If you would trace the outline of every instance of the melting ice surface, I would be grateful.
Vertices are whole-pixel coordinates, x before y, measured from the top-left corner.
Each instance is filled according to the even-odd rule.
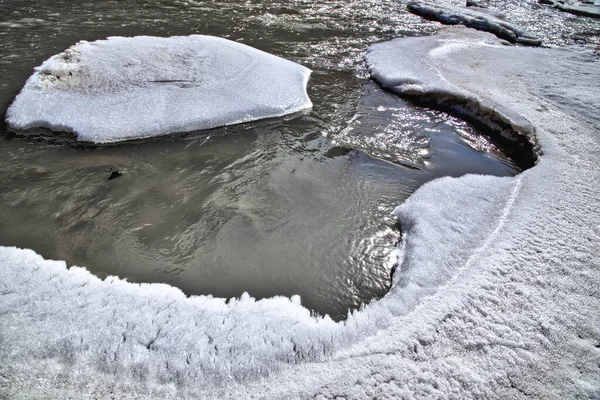
[[[135,37],[131,38],[115,37],[90,43],[83,41],[44,62],[34,73],[7,112],[6,121],[12,129],[23,130],[39,127],[75,133],[77,140],[98,143],[106,143],[204,129],[290,114],[310,107],[311,103],[305,90],[310,70],[292,62],[229,40],[208,36],[192,35],[187,37]]]

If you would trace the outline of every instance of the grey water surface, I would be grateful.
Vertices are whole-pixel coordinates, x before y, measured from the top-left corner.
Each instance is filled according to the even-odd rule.
[[[389,288],[394,249],[400,233],[390,213],[423,183],[440,176],[480,173],[504,176],[517,174],[521,168],[485,135],[461,120],[436,110],[416,106],[382,90],[369,79],[361,58],[368,44],[394,37],[433,33],[440,26],[406,13],[404,1],[175,1],[0,1],[0,111],[2,115],[36,65],[80,40],[90,41],[111,36],[207,34],[230,38],[302,64],[314,70],[308,86],[314,109],[294,118],[278,119],[153,140],[102,147],[86,147],[45,138],[19,138],[4,132],[0,141],[0,244],[30,248],[48,258],[67,260],[68,265],[84,266],[98,276],[117,275],[134,282],[165,282],[181,288],[185,293],[232,297],[247,292],[256,297],[301,294],[303,304],[318,313],[342,320],[348,311],[384,295]],[[589,45],[597,38],[585,21],[526,2],[508,2],[507,14],[544,38],[548,45],[569,44]],[[109,181],[110,171],[118,170],[122,175]],[[553,29],[572,18],[568,29]]]

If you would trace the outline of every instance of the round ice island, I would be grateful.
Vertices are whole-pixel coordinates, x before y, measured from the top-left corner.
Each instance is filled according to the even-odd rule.
[[[6,121],[10,130],[24,131],[34,128],[47,128],[53,131],[72,132],[79,141],[105,143],[158,136],[176,132],[188,132],[296,113],[312,106],[305,89],[311,70],[295,63],[236,42],[209,36],[194,35],[183,37],[111,37],[93,42],[82,41],[45,61],[28,80],[6,113]]]

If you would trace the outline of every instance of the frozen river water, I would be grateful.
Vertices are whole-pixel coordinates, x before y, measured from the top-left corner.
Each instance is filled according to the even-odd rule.
[[[463,122],[438,111],[413,106],[384,91],[368,79],[362,59],[366,45],[392,37],[432,33],[438,26],[406,13],[403,2],[336,1],[256,2],[140,1],[67,2],[0,1],[0,111],[2,115],[36,65],[80,40],[94,40],[109,36],[210,34],[236,40],[307,66],[314,71],[308,86],[314,109],[296,118],[261,122],[145,142],[94,148],[3,135],[0,147],[0,244],[31,248],[46,257],[65,260],[71,265],[82,265],[101,276],[115,274],[137,282],[167,282],[191,294],[211,294],[224,297],[238,296],[246,290],[254,297],[300,294],[305,306],[340,320],[348,309],[382,296],[389,288],[392,252],[400,234],[389,213],[423,183],[443,175],[459,176],[469,172],[499,175],[516,175],[522,166],[510,159],[485,137]],[[599,33],[587,19],[564,15],[540,6],[536,13],[522,13],[518,4],[509,3],[506,14],[542,37],[548,45],[594,43]],[[122,177],[108,181],[110,168],[121,171]]]

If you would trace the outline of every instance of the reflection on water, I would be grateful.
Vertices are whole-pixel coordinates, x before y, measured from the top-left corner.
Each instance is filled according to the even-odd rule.
[[[347,311],[388,291],[391,253],[399,236],[389,213],[423,183],[439,176],[475,172],[502,175],[518,173],[518,168],[488,141],[465,123],[438,112],[413,107],[367,80],[361,58],[367,45],[390,37],[434,32],[437,25],[406,13],[402,1],[335,1],[128,1],[77,2],[59,1],[0,1],[0,113],[4,112],[35,66],[79,40],[95,40],[108,36],[208,34],[230,38],[303,64],[314,70],[308,89],[315,108],[295,119],[267,121],[151,141],[93,148],[6,137],[0,143],[0,245],[27,246],[50,258],[64,259],[71,265],[84,265],[98,275],[116,274],[138,282],[169,282],[189,293],[232,297],[246,291],[257,297],[300,294],[304,304],[315,311],[343,319]],[[541,28],[545,37],[555,43],[570,39],[572,33]],[[523,2],[516,2],[508,9],[523,20],[529,17],[518,11]],[[586,23],[576,22],[568,29],[584,29]],[[123,174],[108,181],[111,168]]]

